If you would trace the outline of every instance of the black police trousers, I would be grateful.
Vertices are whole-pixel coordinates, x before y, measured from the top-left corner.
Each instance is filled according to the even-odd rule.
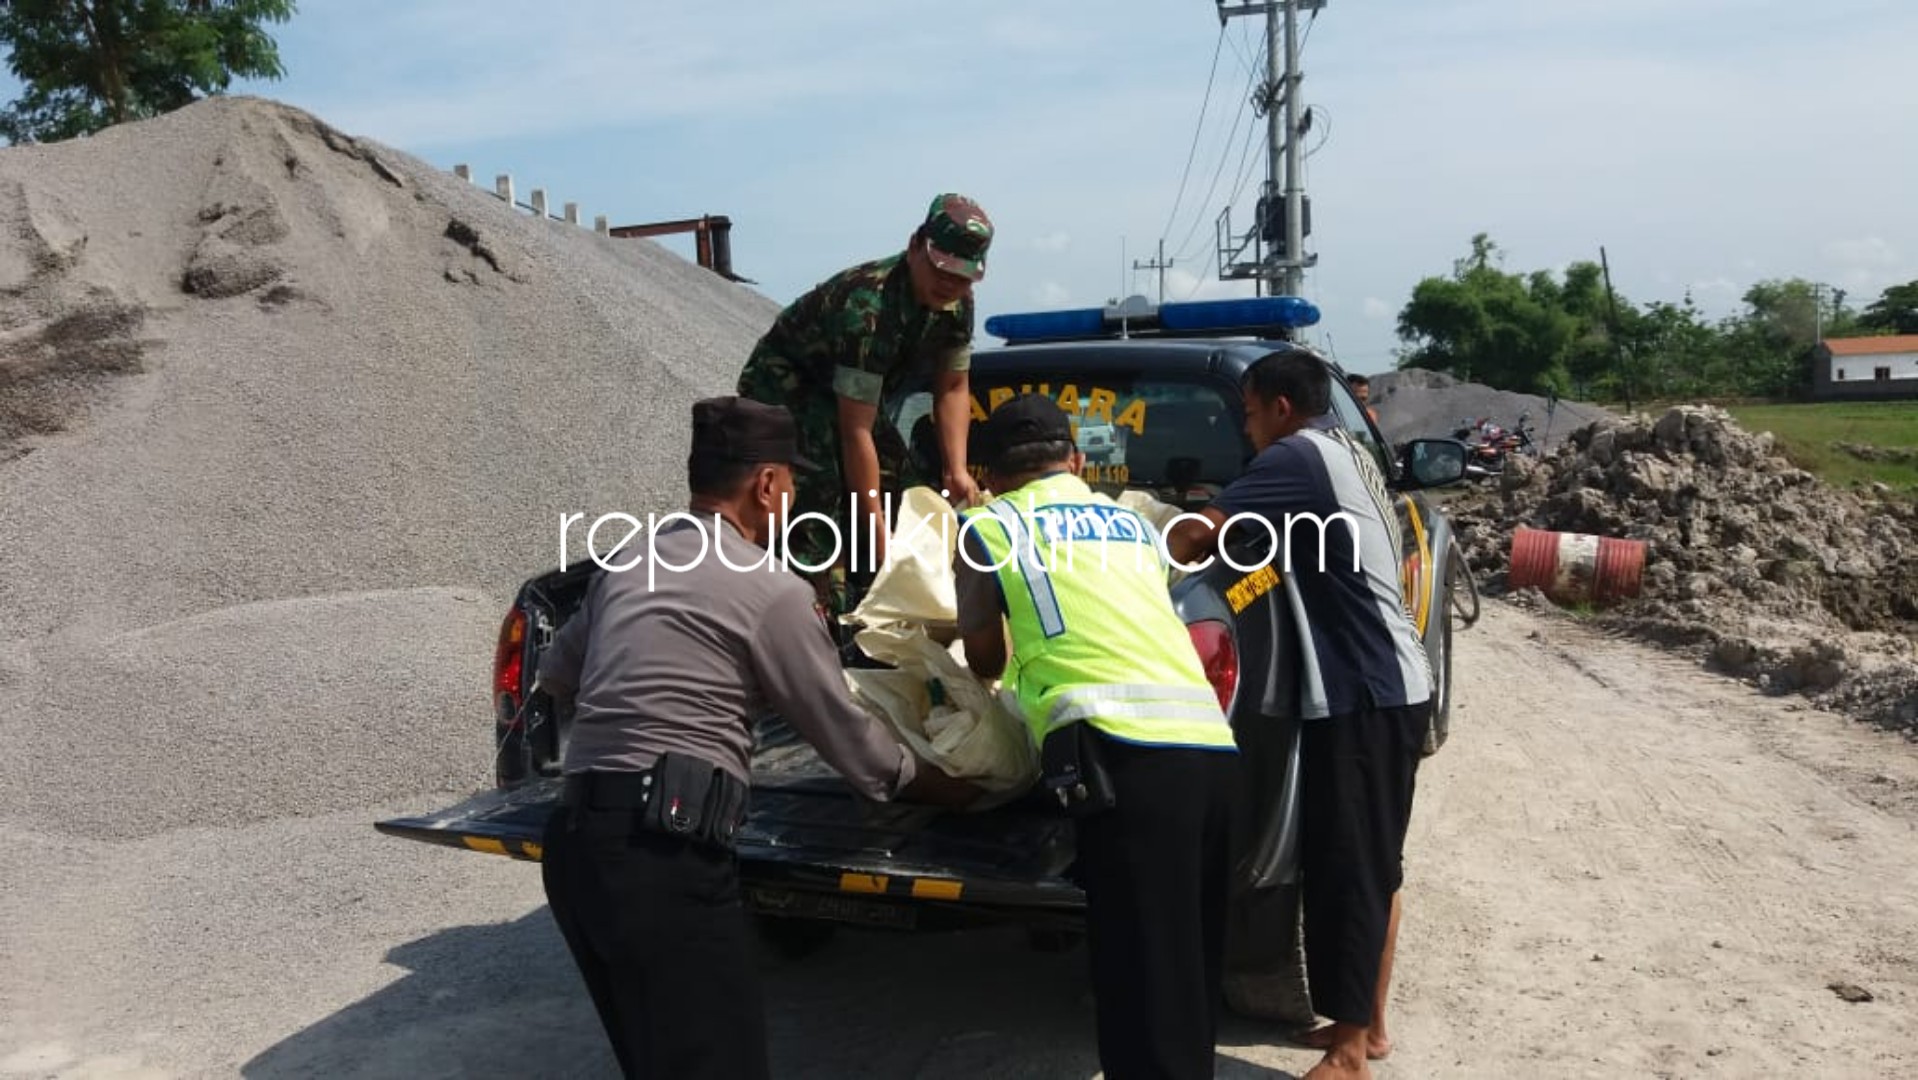
[[[639,828],[636,810],[560,806],[549,821],[543,838],[542,877],[550,907],[589,991],[624,1076],[650,1080],[756,1080],[770,1076],[763,1005],[733,853]]]
[[[1234,752],[1127,744],[1102,735],[1096,740],[1116,794],[1114,807],[1076,822],[1077,875],[1087,898],[1087,940],[1095,1002],[1100,1063],[1107,1080],[1212,1078],[1222,995],[1230,819],[1241,767]]]

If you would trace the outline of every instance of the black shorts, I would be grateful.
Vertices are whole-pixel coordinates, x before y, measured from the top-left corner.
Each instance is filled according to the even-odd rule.
[[[1430,712],[1429,703],[1304,722],[1301,731],[1301,789],[1300,858],[1309,982],[1317,1011],[1338,1020],[1363,1024],[1368,1018],[1393,894],[1402,886],[1404,841],[1409,827],[1417,769],[1422,755]]]

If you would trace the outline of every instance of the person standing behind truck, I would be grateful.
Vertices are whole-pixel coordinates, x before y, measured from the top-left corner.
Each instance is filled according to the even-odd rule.
[[[1183,566],[1220,547],[1226,523],[1241,513],[1266,519],[1282,542],[1274,553],[1305,643],[1300,759],[1300,857],[1308,983],[1314,1009],[1334,1023],[1307,1038],[1327,1051],[1305,1080],[1371,1076],[1368,1060],[1382,1049],[1383,984],[1389,978],[1403,872],[1403,847],[1432,704],[1430,666],[1406,606],[1400,580],[1401,550],[1396,513],[1371,460],[1330,417],[1331,369],[1319,356],[1302,349],[1270,354],[1247,369],[1243,381],[1247,434],[1259,451],[1246,470],[1206,508],[1169,529],[1166,540],[1172,559]],[[1318,539],[1292,548],[1294,536]]]
[[[911,375],[930,375],[934,388],[933,416],[943,463],[942,486],[954,503],[969,505],[978,491],[965,460],[971,413],[969,375],[974,318],[972,286],[983,278],[994,227],[975,201],[955,193],[936,196],[902,252],[843,270],[789,304],[755,346],[738,378],[738,395],[790,408],[799,423],[800,451],[820,464],[818,472],[796,478],[795,514],[822,513],[838,530],[812,519],[794,526],[790,554],[815,581],[822,609],[835,618],[850,610],[849,587],[863,587],[884,561],[890,523],[884,519],[886,497],[930,478],[908,477],[910,455],[904,439],[877,417],[884,396]],[[837,565],[825,569],[837,546]],[[850,565],[855,536],[859,555]]]
[[[1369,404],[1370,381],[1365,375],[1354,374],[1347,377],[1347,382],[1357,401],[1375,425],[1380,421],[1376,409]]]
[[[1003,493],[983,507],[963,511],[954,563],[959,628],[968,665],[981,678],[1006,677],[1040,751],[1044,779],[1076,819],[1076,872],[1085,893],[1099,1060],[1109,1080],[1212,1077],[1222,995],[1229,826],[1239,775],[1235,737],[1186,627],[1172,605],[1154,526],[1085,485],[1068,415],[1047,396],[1029,393],[1001,405],[982,426],[979,435],[990,490]]]
[[[768,566],[766,546],[785,515],[794,470],[812,467],[798,451],[793,420],[787,410],[733,397],[696,402],[689,460],[690,520],[673,519],[653,537],[654,568],[604,572],[592,582],[583,609],[560,628],[537,673],[538,683],[557,700],[575,702],[561,802],[543,836],[542,877],[548,900],[625,1075],[663,1080],[747,1080],[768,1075],[766,1029],[738,888],[734,838],[747,813],[754,720],[774,709],[864,796],[883,802],[901,796],[948,805],[969,804],[982,792],[918,759],[851,698],[836,651],[813,609],[812,591],[797,576]]]

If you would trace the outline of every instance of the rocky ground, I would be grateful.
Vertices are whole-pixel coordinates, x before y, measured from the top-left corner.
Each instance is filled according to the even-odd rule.
[[[1405,909],[1389,1022],[1397,1050],[1374,1074],[1390,1078],[1895,1077],[1918,1070],[1918,758],[1899,736],[1756,690],[1563,614],[1488,601],[1482,622],[1456,636],[1457,702],[1450,741],[1422,766],[1408,852]],[[618,1075],[530,864],[378,836],[373,821],[449,801],[430,791],[311,815],[172,829],[134,840],[85,840],[0,824],[8,869],[0,884],[0,1077],[118,1080],[245,1076],[259,1078],[613,1077]],[[1088,1078],[1098,1075],[1083,951],[1034,953],[1016,931],[919,936],[849,931],[806,960],[763,960],[777,1077]],[[1221,1031],[1217,1075],[1227,1079],[1299,1077],[1317,1058],[1270,1028],[1235,1017]]]
[[[1682,650],[1718,670],[1775,693],[1789,693],[1918,736],[1918,505],[1883,490],[1856,492],[1831,488],[1786,460],[1768,434],[1748,434],[1721,408],[1679,407],[1651,416],[1606,420],[1577,429],[1555,453],[1538,460],[1513,458],[1495,490],[1447,503],[1469,548],[1469,559],[1494,591],[1504,586],[1514,528],[1525,527],[1643,541],[1647,545],[1640,595],[1621,603],[1601,606],[1591,616],[1597,624]]]

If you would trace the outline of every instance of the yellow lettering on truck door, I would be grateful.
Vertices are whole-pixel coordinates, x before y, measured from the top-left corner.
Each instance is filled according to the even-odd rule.
[[[1117,402],[1117,395],[1111,391],[1101,388],[1094,388],[1091,393],[1091,399],[1085,414],[1087,421],[1099,416],[1109,425],[1112,421],[1111,407]]]

